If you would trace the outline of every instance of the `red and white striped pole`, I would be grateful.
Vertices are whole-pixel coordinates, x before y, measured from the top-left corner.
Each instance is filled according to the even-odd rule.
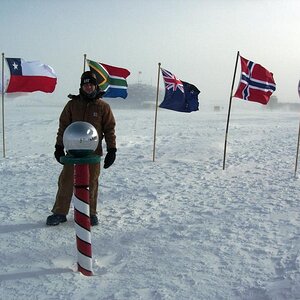
[[[76,164],[74,168],[74,194],[75,198],[74,203],[74,215],[76,234],[76,238],[78,261],[77,263],[78,267],[78,271],[87,276],[93,276],[92,265],[92,253],[90,223],[90,213],[89,190],[89,164]]]
[[[77,121],[69,125],[66,129],[63,135],[63,143],[67,151],[67,155],[60,158],[60,161],[64,164],[70,164],[74,165],[74,194],[75,198],[74,203],[74,215],[76,231],[76,239],[78,259],[78,271],[87,276],[93,276],[92,265],[92,258],[91,235],[89,189],[89,164],[93,164],[100,163],[100,156],[94,154],[99,142],[98,134],[94,126],[86,122]]]

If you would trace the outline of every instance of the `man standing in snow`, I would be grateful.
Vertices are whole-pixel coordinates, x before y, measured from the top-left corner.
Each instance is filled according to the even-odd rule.
[[[87,71],[82,74],[79,95],[69,95],[70,100],[64,108],[60,116],[54,155],[57,161],[60,162],[60,158],[65,155],[63,140],[63,134],[66,128],[72,123],[76,121],[84,121],[93,125],[97,130],[99,138],[99,143],[95,153],[100,156],[103,155],[102,144],[102,140],[104,137],[107,148],[107,153],[104,162],[104,168],[108,168],[114,163],[116,156],[116,152],[115,119],[113,114],[109,105],[100,98],[105,93],[98,88],[96,77],[91,71]],[[74,165],[64,165],[58,180],[58,189],[55,202],[52,210],[53,214],[48,217],[46,223],[48,225],[57,225],[67,221],[66,216],[68,214],[71,200],[73,193],[73,181]],[[90,177],[89,188],[90,210],[90,218],[92,226],[98,225],[97,210],[98,184],[98,180],[100,173],[100,163],[89,165]]]

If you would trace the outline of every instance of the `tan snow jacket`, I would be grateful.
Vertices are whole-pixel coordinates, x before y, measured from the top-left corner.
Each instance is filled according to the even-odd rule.
[[[83,99],[79,96],[73,96],[71,100],[67,103],[62,112],[60,116],[59,122],[59,126],[57,134],[56,144],[63,145],[63,134],[68,125],[76,121],[84,121],[89,123],[93,125],[96,129],[98,133],[99,137],[99,144],[95,152],[95,153],[99,155],[103,155],[102,143],[103,137],[105,140],[107,148],[116,148],[116,144],[115,127],[116,124],[115,119],[109,104],[101,99],[96,99],[92,101],[87,101]]]

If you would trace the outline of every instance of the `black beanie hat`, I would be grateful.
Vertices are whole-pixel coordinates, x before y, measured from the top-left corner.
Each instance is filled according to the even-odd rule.
[[[87,71],[83,73],[81,77],[81,82],[80,86],[82,86],[84,84],[89,83],[94,85],[97,86],[97,81],[96,76],[93,72],[89,71]]]

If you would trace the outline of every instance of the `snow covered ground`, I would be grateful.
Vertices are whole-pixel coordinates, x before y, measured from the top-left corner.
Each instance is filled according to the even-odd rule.
[[[260,104],[244,103],[238,105],[240,109],[235,109],[238,99],[233,102],[227,149],[226,170],[222,170],[223,151],[227,112],[198,112],[186,114],[163,110],[159,110],[156,149],[156,161],[152,163],[154,110],[114,110],[117,123],[118,152],[115,164],[101,173],[99,212],[100,225],[92,228],[93,265],[94,277],[85,277],[76,271],[77,255],[73,211],[68,216],[68,222],[55,227],[46,227],[45,221],[51,210],[56,192],[57,180],[61,167],[54,159],[53,154],[58,118],[63,106],[44,101],[30,101],[22,97],[5,101],[6,158],[0,158],[0,221],[1,250],[0,292],[3,299],[108,299],[112,300],[127,299],[155,300],[166,299],[300,299],[300,252],[299,179],[294,177],[294,173],[299,117],[299,113],[287,112],[271,112],[262,109]],[[247,110],[248,104],[259,109]]]

